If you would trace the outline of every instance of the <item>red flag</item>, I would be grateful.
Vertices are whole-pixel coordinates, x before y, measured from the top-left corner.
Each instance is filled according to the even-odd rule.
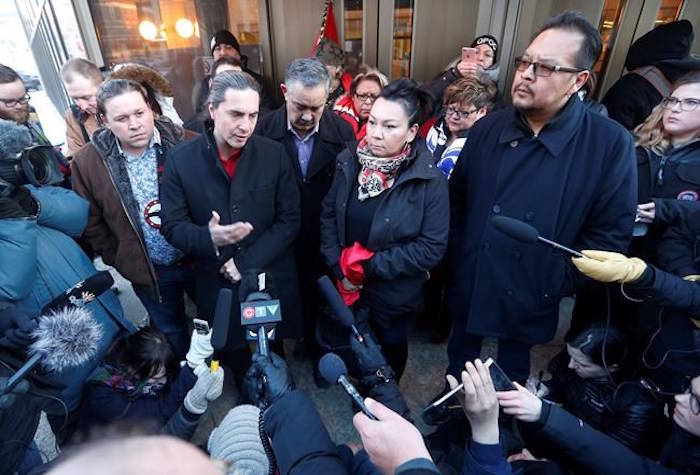
[[[333,4],[331,0],[327,0],[325,8],[322,17],[322,24],[319,32],[314,42],[311,52],[311,56],[314,56],[315,51],[321,39],[325,38],[339,44],[339,40],[333,12]]]

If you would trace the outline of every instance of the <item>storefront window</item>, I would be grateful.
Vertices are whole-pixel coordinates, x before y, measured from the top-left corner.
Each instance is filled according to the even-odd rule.
[[[175,107],[184,121],[193,114],[195,89],[208,73],[212,61],[209,43],[214,33],[220,29],[229,29],[239,41],[242,54],[246,56],[248,67],[259,72],[260,62],[258,24],[258,0],[231,0],[225,1],[195,0],[96,0],[88,2],[105,64],[111,66],[126,62],[137,62],[153,67],[169,80],[175,92]]]
[[[364,62],[363,57],[363,40],[362,36],[363,30],[363,0],[345,0],[343,16],[344,18],[344,36],[345,70],[353,76],[357,73],[358,67]]]
[[[393,31],[392,60],[391,78],[410,77],[410,65],[412,45],[412,29],[414,9],[414,0],[395,0]]]
[[[626,2],[623,0],[606,0],[603,9],[599,25],[599,29],[602,40],[602,51],[594,67],[594,72],[597,78],[601,78],[601,73],[606,69],[619,27]]]
[[[660,5],[655,24],[657,26],[677,20],[681,10],[683,4],[683,0],[663,0]]]

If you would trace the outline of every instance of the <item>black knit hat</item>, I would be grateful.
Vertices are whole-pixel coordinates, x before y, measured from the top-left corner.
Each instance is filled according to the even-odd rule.
[[[219,30],[214,36],[211,41],[210,45],[212,54],[213,54],[214,50],[218,45],[225,44],[229,45],[236,49],[240,53],[240,46],[238,41],[234,35],[230,31],[226,30]]]
[[[498,48],[498,43],[495,37],[488,35],[482,35],[474,39],[474,40],[470,47],[475,47],[482,44],[485,44],[491,48],[493,52],[495,57],[497,56]]]

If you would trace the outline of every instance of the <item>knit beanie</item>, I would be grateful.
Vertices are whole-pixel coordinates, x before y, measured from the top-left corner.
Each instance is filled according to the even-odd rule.
[[[211,51],[213,55],[215,47],[222,44],[226,44],[234,48],[240,53],[240,46],[238,41],[234,35],[230,31],[226,30],[219,30],[214,36],[211,41],[210,46]]]
[[[210,457],[229,463],[228,474],[268,475],[270,464],[261,441],[259,429],[260,410],[256,407],[251,405],[240,405],[231,409],[219,425],[210,434],[207,446]]]
[[[498,43],[495,37],[491,35],[482,35],[474,39],[474,40],[470,47],[475,47],[482,44],[485,44],[491,48],[493,52],[495,58],[497,57],[498,47]]]

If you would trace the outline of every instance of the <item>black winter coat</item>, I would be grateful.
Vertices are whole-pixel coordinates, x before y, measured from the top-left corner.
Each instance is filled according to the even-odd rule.
[[[644,66],[656,66],[671,84],[683,74],[694,67],[691,60],[686,63],[682,60],[688,56],[694,38],[692,24],[686,20],[661,25],[646,33],[632,44],[628,51],[624,66],[629,72],[616,81],[604,96],[602,103],[607,107],[609,116],[631,131],[645,120],[662,98],[662,94],[645,78],[631,71]]]
[[[638,324],[649,337],[643,357],[649,366],[658,367],[658,371],[654,372],[655,381],[663,390],[680,393],[687,387],[688,379],[700,375],[700,299],[700,283],[688,281],[650,265],[640,279],[632,284],[625,284],[625,289],[632,297],[646,299]],[[696,263],[694,272],[687,268],[683,271],[694,275],[700,274],[700,266]]]
[[[573,97],[559,114],[536,137],[512,107],[494,112],[478,121],[472,129],[450,178],[450,240],[448,252],[449,275],[446,290],[447,311],[469,334],[511,339],[530,344],[539,344],[551,340],[556,330],[560,298],[573,294],[579,276],[567,256],[547,246],[521,243],[498,231],[491,223],[492,216],[501,215],[523,220],[537,229],[540,235],[575,249],[601,249],[626,252],[631,237],[636,205],[637,180],[632,137],[619,124],[587,108],[577,97]]]
[[[673,149],[665,155],[659,155],[648,148],[636,147],[639,185],[638,203],[647,203],[652,200],[655,205],[655,221],[650,224],[646,235],[633,239],[629,254],[642,258],[647,262],[658,263],[657,251],[662,234],[672,225],[680,223],[698,204],[700,197],[700,139]]]
[[[212,320],[219,289],[224,288],[235,288],[229,332],[229,347],[244,345],[244,332],[240,324],[240,306],[238,300],[238,285],[234,286],[219,273],[220,268],[231,256],[242,275],[246,270],[261,269],[268,273],[268,278],[279,291],[277,296],[281,301],[282,321],[277,327],[281,337],[298,337],[301,331],[296,270],[292,252],[292,244],[299,230],[300,216],[298,189],[286,154],[280,145],[263,137],[251,136],[243,149],[233,179],[229,180],[218,158],[216,145],[210,132],[186,142],[170,152],[161,190],[162,216],[162,232],[170,243],[187,254],[194,262],[197,296],[197,305],[200,318]],[[208,227],[213,209],[221,216],[221,225],[248,220],[253,226],[253,232],[241,242],[220,249],[220,256],[216,255]]]
[[[420,145],[413,150],[415,156],[404,169],[400,171],[392,187],[373,199],[381,199],[373,218],[366,247],[376,253],[365,266],[366,275],[360,295],[360,302],[366,304],[388,318],[399,318],[417,310],[422,302],[422,287],[428,276],[428,271],[440,262],[445,251],[449,227],[447,180],[434,163],[430,154],[424,146]],[[333,184],[324,201],[321,222],[321,249],[328,267],[334,269],[337,277],[339,258],[344,247],[352,246],[346,240],[346,210],[351,193],[358,193],[357,177],[360,169],[355,152],[345,151],[338,158],[337,169]]]
[[[546,383],[550,390],[547,398],[554,402],[562,403],[564,408],[596,429],[619,441],[636,452],[648,456],[657,457],[661,446],[659,437],[663,432],[665,418],[663,414],[663,403],[641,386],[628,381],[618,386],[608,378],[581,378],[573,371],[564,367],[559,373],[553,375],[553,379]]]
[[[346,147],[346,143],[356,140],[352,129],[346,121],[330,111],[325,111],[320,119],[318,131],[307,170],[307,176],[303,178],[293,137],[287,127],[287,119],[286,106],[282,106],[259,121],[255,131],[256,135],[263,136],[282,144],[288,157],[299,187],[301,200],[301,230],[296,245],[297,264],[300,272],[313,274],[314,279],[324,272],[325,266],[320,251],[320,224],[321,204],[331,185],[336,166],[336,158]]]
[[[659,475],[672,475],[699,473],[698,454],[700,450],[700,439],[689,434],[676,426],[663,451],[660,464],[637,454],[627,447],[606,435],[599,432],[558,406],[543,402],[540,420],[533,423],[520,423],[523,430],[532,434],[539,440],[557,449],[560,454],[573,461],[578,466],[583,468],[585,473],[600,475],[638,474]],[[665,449],[672,445],[674,450]]]

